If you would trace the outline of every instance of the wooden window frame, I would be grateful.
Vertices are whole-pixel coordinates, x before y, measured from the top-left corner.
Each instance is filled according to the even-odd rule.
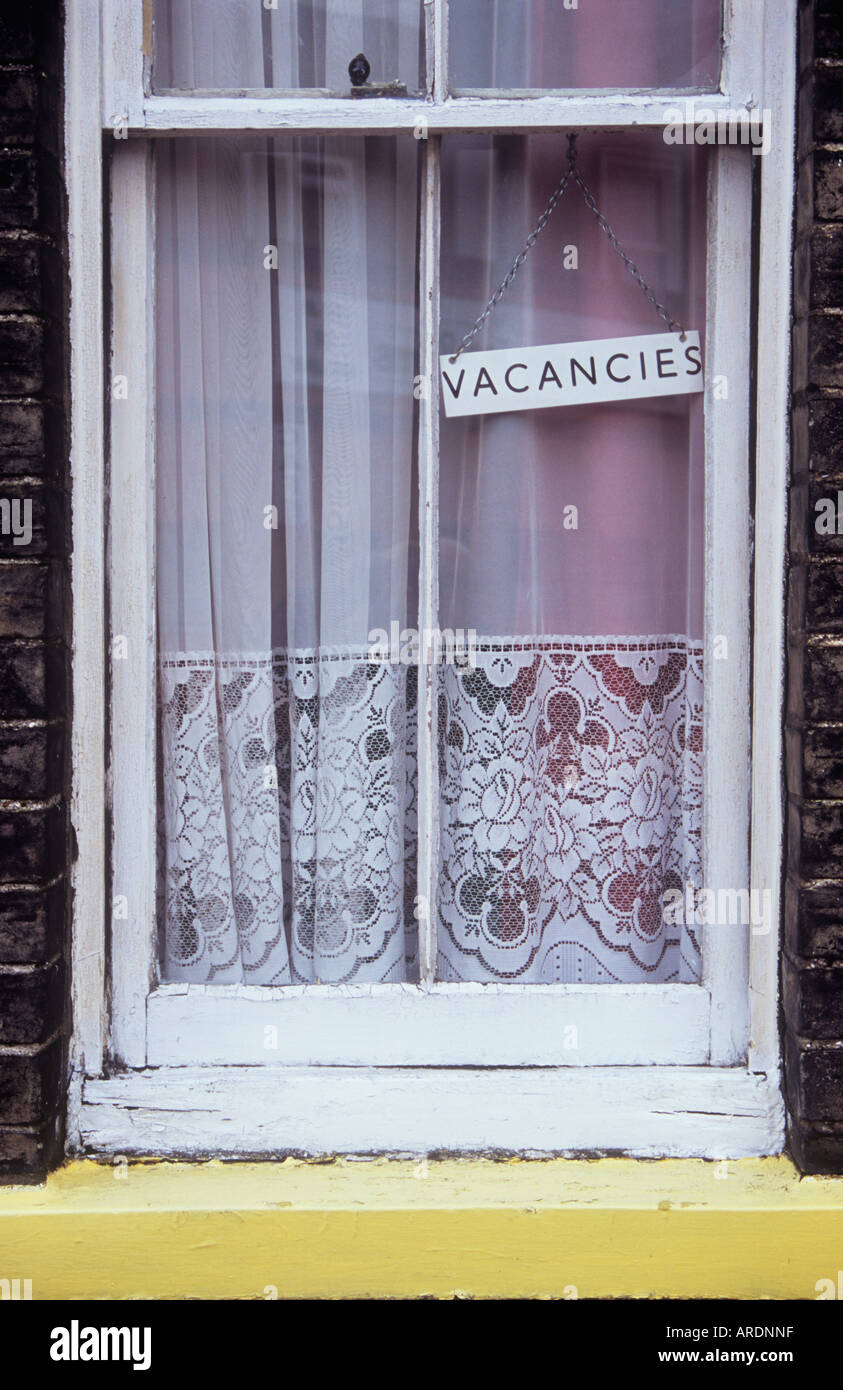
[[[778,1152],[784,1142],[777,1018],[782,820],[782,716],[791,224],[793,181],[796,1],[788,0],[765,16],[763,0],[725,0],[724,62],[719,90],[708,93],[531,93],[448,96],[446,0],[425,0],[430,88],[427,97],[359,102],[325,95],[151,95],[150,0],[78,0],[68,11],[66,77],[71,321],[74,637],[73,817],[79,849],[74,875],[71,1143],[97,1152],[254,1154],[331,1151],[511,1150],[550,1153],[613,1149],[644,1155],[734,1156]],[[763,110],[772,127],[770,150],[756,161],[745,150],[719,146],[711,163],[708,206],[707,378],[728,372],[729,398],[715,402],[706,388],[705,643],[726,634],[731,659],[705,662],[705,744],[719,753],[705,760],[704,881],[768,892],[775,929],[737,944],[721,928],[705,931],[701,985],[447,985],[434,983],[435,921],[421,931],[420,985],[262,987],[155,984],[155,757],[153,137],[237,130],[278,134],[424,132],[421,212],[421,371],[432,387],[420,402],[419,455],[422,558],[419,630],[436,627],[440,139],[449,132],[491,130],[560,132],[664,127],[666,107],[680,103],[691,125],[697,112]],[[435,902],[438,855],[434,667],[420,671],[420,779],[419,894]],[[757,238],[754,375],[751,379],[750,247]],[[754,434],[755,552],[750,550],[750,433]],[[108,402],[116,374],[128,379],[128,397]],[[113,637],[125,637],[130,659],[111,660]],[[266,1049],[264,1028],[278,1024],[279,1047]],[[129,918],[111,919],[117,897],[129,902]],[[103,342],[110,344],[109,374],[103,375]],[[564,1045],[572,1024],[580,1046]]]

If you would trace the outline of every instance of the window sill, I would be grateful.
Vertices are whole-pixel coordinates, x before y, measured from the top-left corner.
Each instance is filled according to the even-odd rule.
[[[836,1281],[843,1236],[843,1179],[799,1176],[788,1158],[731,1161],[602,1159],[593,1160],[302,1161],[230,1164],[72,1162],[49,1177],[43,1188],[0,1188],[0,1237],[4,1274],[31,1280],[34,1299],[221,1298],[487,1297],[816,1298],[819,1279]]]
[[[520,1067],[461,1067],[267,1066],[155,1067],[84,1079],[69,1121],[75,1152],[107,1159],[114,1154],[168,1158],[276,1159],[282,1155],[528,1154],[532,1158],[620,1152],[637,1158],[692,1157],[732,1159],[780,1154],[784,1145],[784,1113],[778,1075],[747,1071],[745,1067],[688,1066]]]

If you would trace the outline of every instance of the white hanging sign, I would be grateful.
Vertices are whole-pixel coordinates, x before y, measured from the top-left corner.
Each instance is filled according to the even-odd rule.
[[[453,365],[448,354],[440,356],[442,394],[446,416],[455,417],[689,393],[702,390],[703,374],[698,332],[686,332],[684,342],[679,333],[668,333],[543,346],[495,350],[462,354]]]

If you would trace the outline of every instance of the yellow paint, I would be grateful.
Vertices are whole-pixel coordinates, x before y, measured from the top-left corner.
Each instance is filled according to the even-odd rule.
[[[39,1188],[0,1188],[0,1278],[31,1278],[35,1299],[157,1298],[396,1297],[472,1295],[479,1297],[669,1297],[816,1298],[816,1283],[843,1268],[843,1179],[799,1178],[788,1159],[772,1158],[714,1163],[695,1160],[492,1161],[471,1159],[440,1162],[206,1163],[68,1164]]]

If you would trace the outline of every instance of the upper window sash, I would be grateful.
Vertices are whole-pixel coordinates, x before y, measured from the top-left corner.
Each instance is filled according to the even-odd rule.
[[[102,0],[103,49],[102,129],[129,134],[211,133],[232,130],[322,134],[338,129],[362,134],[425,130],[433,134],[489,128],[522,132],[560,129],[582,130],[631,126],[660,127],[666,124],[665,109],[680,105],[687,126],[721,113],[749,113],[774,105],[775,91],[764,92],[762,55],[765,14],[762,0],[724,0],[721,79],[718,90],[684,95],[668,89],[639,92],[545,92],[535,95],[450,96],[447,89],[448,0],[425,0],[429,83],[428,97],[355,101],[321,95],[239,95],[153,95],[151,89],[153,0]]]

